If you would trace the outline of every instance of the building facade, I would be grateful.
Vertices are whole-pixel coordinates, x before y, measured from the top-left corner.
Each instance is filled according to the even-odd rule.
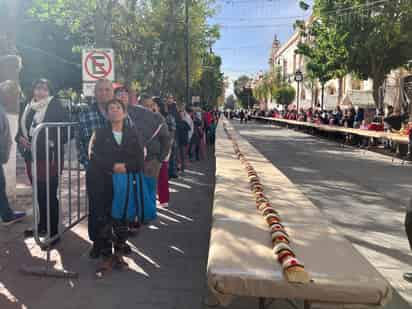
[[[296,98],[292,105],[296,107],[299,98],[299,108],[306,108],[315,107],[321,103],[321,87],[319,83],[315,81],[308,80],[306,72],[306,60],[304,56],[296,54],[297,48],[302,39],[298,29],[284,44],[281,44],[275,35],[269,59],[269,63],[272,69],[278,67],[282,73],[284,80],[290,83],[291,86],[295,88],[296,92]],[[373,80],[356,80],[350,73],[341,80],[335,79],[330,81],[325,85],[324,98],[324,109],[331,110],[335,109],[338,105],[342,105],[343,107],[355,105],[366,108],[374,108],[373,89]],[[294,80],[295,72],[299,70],[303,73],[304,79],[300,85],[298,94],[298,84]],[[313,22],[314,18],[310,17],[306,24],[308,26]],[[268,102],[268,107],[274,106],[274,102]]]

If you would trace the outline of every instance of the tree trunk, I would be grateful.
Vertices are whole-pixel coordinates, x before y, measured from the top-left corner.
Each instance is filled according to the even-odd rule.
[[[107,5],[106,1],[98,0],[97,3],[97,7],[94,18],[95,24],[95,44],[97,48],[110,48],[112,44],[111,43],[111,32],[112,12],[113,4],[112,0],[109,0],[109,3]]]
[[[324,94],[325,84],[322,84],[321,101],[321,109],[323,112],[324,106]]]
[[[338,83],[338,100],[337,104],[340,105],[342,103],[343,95],[343,78],[339,78]]]
[[[375,104],[375,106],[379,109],[383,108],[382,103],[382,99],[380,93],[380,87],[382,86],[384,79],[384,78],[379,77],[373,79],[373,96]]]

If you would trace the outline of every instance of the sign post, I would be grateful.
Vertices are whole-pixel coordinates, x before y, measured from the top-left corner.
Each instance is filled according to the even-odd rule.
[[[295,78],[294,78],[297,83],[297,111],[299,114],[299,109],[300,91],[300,84],[303,80],[303,73],[299,70],[298,69],[295,73]]]
[[[113,82],[115,78],[114,69],[114,53],[113,49],[90,49],[86,50],[83,50],[82,57],[82,65],[83,87],[83,91],[84,95],[90,97],[94,96],[94,87],[96,82],[100,79],[107,79]]]

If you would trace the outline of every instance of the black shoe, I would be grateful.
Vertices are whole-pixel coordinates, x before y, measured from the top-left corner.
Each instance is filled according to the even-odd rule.
[[[89,258],[92,259],[98,259],[101,255],[101,250],[94,245],[93,244],[92,248],[89,253]]]
[[[412,283],[412,273],[405,273],[403,276],[404,279],[409,282]]]
[[[177,179],[178,177],[178,175],[174,174],[172,175],[171,176],[170,174],[169,179]]]
[[[131,248],[128,244],[124,243],[123,244],[119,244],[115,245],[115,253],[125,255],[130,255],[132,253],[132,249]]]
[[[32,229],[28,229],[24,231],[24,238],[30,238],[34,237],[34,231]],[[47,232],[45,231],[40,231],[38,232],[40,237],[45,237],[47,234]]]

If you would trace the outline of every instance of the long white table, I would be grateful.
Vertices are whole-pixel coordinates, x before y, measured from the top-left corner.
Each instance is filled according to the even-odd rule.
[[[216,183],[208,264],[207,270],[208,284],[211,292],[221,305],[228,305],[235,297],[250,296],[259,299],[260,308],[265,308],[265,299],[278,299],[301,300],[305,302],[307,308],[313,304],[335,308],[376,308],[385,304],[391,299],[391,288],[389,284],[365,258],[358,253],[349,242],[338,233],[325,218],[317,207],[302,193],[275,167],[268,161],[252,146],[238,135],[228,123],[232,135],[236,136],[240,148],[254,166],[260,177],[265,188],[265,193],[270,199],[273,206],[278,210],[292,240],[292,246],[300,259],[305,263],[305,267],[314,281],[308,284],[292,284],[284,279],[281,267],[273,255],[270,234],[262,216],[256,211],[254,198],[251,193],[247,175],[241,163],[236,157],[231,143],[220,124],[217,130],[216,157]]]
[[[377,138],[390,140],[402,144],[409,144],[409,140],[408,136],[406,136],[394,133],[389,133],[377,131],[373,131],[341,127],[328,125],[323,125],[307,122],[298,121],[278,118],[270,117],[262,117],[258,116],[253,119],[268,121],[283,124],[294,125],[294,126],[314,128],[321,131],[329,132],[333,132],[347,134],[351,134],[366,137],[373,138]]]

